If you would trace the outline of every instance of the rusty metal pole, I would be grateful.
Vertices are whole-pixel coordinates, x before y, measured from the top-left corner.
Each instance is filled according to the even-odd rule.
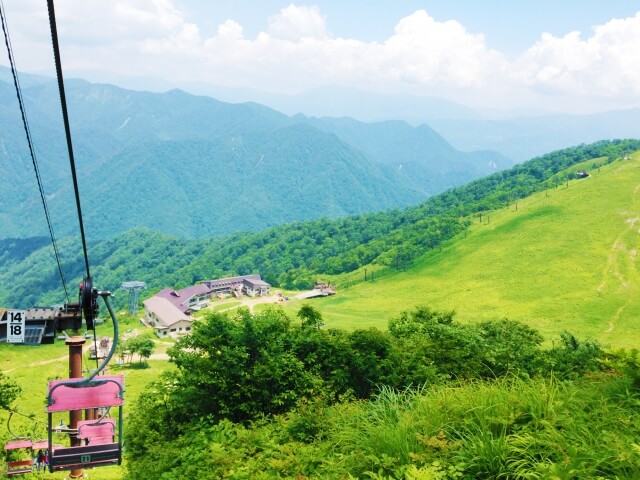
[[[82,378],[82,348],[86,341],[84,337],[78,336],[67,338],[65,344],[69,346],[69,378]],[[77,429],[78,421],[82,420],[82,410],[70,411],[70,421],[69,428],[73,429]],[[84,474],[82,469],[73,469],[70,473],[69,477],[73,479],[78,478],[83,478]],[[72,447],[80,445],[80,440],[78,439],[76,434],[70,434],[70,442]]]

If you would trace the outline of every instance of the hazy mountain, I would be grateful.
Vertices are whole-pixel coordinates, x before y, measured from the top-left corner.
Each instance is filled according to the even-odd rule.
[[[584,143],[589,143],[605,138],[635,138],[640,136],[640,109],[607,112],[587,115],[576,115],[552,113],[539,110],[476,111],[461,104],[435,97],[394,94],[382,94],[348,87],[328,86],[307,91],[294,95],[283,95],[198,84],[184,86],[193,91],[232,101],[250,98],[289,115],[301,113],[308,116],[321,117],[349,117],[366,122],[383,122],[401,120],[415,126],[427,124],[441,134],[443,138],[457,149],[470,152],[487,150],[496,151],[515,162],[521,162],[551,151]]]
[[[547,152],[584,143],[589,143],[605,138],[640,138],[640,109],[629,109],[586,115],[549,115],[503,120],[492,120],[434,119],[431,125],[457,148],[465,151],[486,150],[494,150],[518,162],[524,161]]]
[[[279,111],[291,115],[302,113],[308,116],[352,117],[365,122],[378,122],[390,120],[402,120],[413,125],[428,123],[435,119],[480,119],[481,117],[477,112],[465,106],[442,98],[404,94],[383,94],[351,87],[335,86],[324,86],[292,95],[280,95],[261,92],[251,92],[252,98]],[[219,91],[219,95],[238,97],[239,92],[227,89]],[[193,86],[200,91],[207,91],[202,87]]]
[[[427,124],[443,136],[454,148],[464,151],[493,150],[516,162],[521,162],[554,150],[606,138],[635,138],[640,136],[640,110],[615,111],[586,115],[574,115],[550,112],[539,109],[475,110],[461,104],[440,98],[405,94],[383,94],[351,87],[337,86],[326,86],[292,95],[280,94],[238,87],[222,87],[204,83],[186,82],[179,87],[193,93],[211,96],[226,102],[258,102],[288,115],[302,114],[311,117],[349,117],[364,122],[381,122],[401,120],[413,126]],[[114,76],[105,72],[80,72],[82,78],[107,79],[113,83],[135,89],[152,89],[164,91],[170,88],[169,84],[161,79]],[[0,79],[9,79],[8,71],[0,66]]]
[[[452,187],[465,183],[470,176],[474,178],[484,176],[513,165],[512,161],[494,152],[482,151],[463,153],[455,149],[438,133],[427,125],[412,127],[403,121],[390,121],[367,124],[348,118],[340,119],[325,117],[320,119],[308,119],[307,121],[318,128],[333,133],[347,143],[357,148],[377,163],[390,167],[400,175],[415,188],[433,195],[442,192],[444,186]]]
[[[258,230],[273,225],[298,220],[356,214],[415,204],[432,194],[486,174],[509,164],[502,156],[490,152],[487,159],[456,151],[427,127],[414,128],[405,123],[366,124],[351,120],[311,119],[302,116],[290,117],[255,103],[232,104],[175,90],[162,94],[127,90],[109,85],[70,80],[65,83],[86,234],[103,237],[136,226],[146,227],[185,237],[216,235],[242,230]],[[50,211],[58,236],[78,233],[72,185],[56,82],[33,78],[23,82],[23,94]],[[10,180],[0,192],[3,238],[45,235],[44,217],[12,85],[0,81],[0,167]]]

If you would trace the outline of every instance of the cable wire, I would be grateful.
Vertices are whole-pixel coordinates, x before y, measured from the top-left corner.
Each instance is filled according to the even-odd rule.
[[[69,155],[78,217],[84,255],[86,274],[90,279],[90,272],[81,206],[75,164],[67,107],[61,64],[57,31],[54,4],[53,0],[47,0],[49,18],[52,40],[58,85],[66,137],[67,146]]]
[[[1,0],[0,1],[0,14],[7,51],[17,97],[31,158],[39,189],[41,199],[52,243],[55,258],[67,301],[69,303],[69,298],[68,291],[62,267],[59,253],[48,208],[38,165],[26,115],[19,81],[8,31],[8,27],[4,11],[4,6]]]

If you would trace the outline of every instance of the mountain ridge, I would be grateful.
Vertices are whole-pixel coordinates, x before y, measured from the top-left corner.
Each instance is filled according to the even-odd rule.
[[[135,226],[160,227],[157,218],[168,213],[176,220],[161,222],[165,232],[191,238],[225,234],[241,230],[257,230],[277,224],[326,216],[349,215],[412,205],[435,193],[494,171],[509,162],[496,153],[487,154],[495,161],[471,160],[469,155],[448,147],[446,156],[438,159],[451,167],[452,175],[432,175],[434,161],[429,150],[440,149],[444,141],[429,131],[404,124],[387,137],[387,150],[395,150],[400,158],[409,154],[401,139],[409,137],[418,148],[411,152],[413,171],[406,175],[389,165],[339,131],[338,123],[322,129],[314,119],[290,117],[255,103],[231,104],[174,90],[161,94],[132,91],[113,86],[72,79],[65,82],[79,182],[88,235],[102,238]],[[60,235],[69,235],[75,230],[67,155],[55,82],[33,81],[23,91],[46,194],[50,199],[51,216]],[[30,198],[37,198],[16,106],[7,100],[0,112],[0,143],[0,168],[11,172],[14,179],[0,195],[0,201],[8,208],[0,215],[5,221],[4,237],[27,237],[46,232]],[[263,155],[268,159],[268,152],[279,152],[278,162],[271,164],[275,170],[254,175]],[[136,175],[136,182],[128,182],[118,169],[128,169],[144,160],[147,171]],[[354,122],[361,131],[365,142],[375,139],[380,126]],[[235,201],[234,217],[229,219],[205,204],[216,206]],[[256,203],[244,193],[253,190],[268,191],[269,203]],[[142,201],[145,194],[150,198],[175,198],[157,211],[149,201]],[[220,178],[235,186],[238,195],[234,197],[217,183]],[[305,175],[307,187],[297,202],[288,192],[299,191]],[[173,172],[180,172],[182,182],[171,186],[166,180]],[[184,215],[207,220],[194,223],[183,219]],[[156,154],[157,162],[147,162],[148,150]],[[185,147],[183,152],[171,147],[179,143]],[[10,87],[0,81],[0,86],[9,92]],[[331,178],[330,169],[340,173]],[[320,181],[310,175],[320,174]],[[27,185],[22,193],[19,185]],[[127,213],[115,211],[125,208]]]

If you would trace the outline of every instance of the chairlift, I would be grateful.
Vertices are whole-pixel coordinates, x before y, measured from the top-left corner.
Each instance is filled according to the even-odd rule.
[[[33,448],[33,444],[31,440],[26,438],[20,439],[16,438],[9,441],[5,444],[4,449],[7,453],[7,469],[6,474],[9,476],[30,473],[32,472],[33,464],[33,458],[32,454]]]
[[[50,381],[47,398],[49,459],[49,472],[114,465],[120,465],[122,461],[123,431],[124,375],[101,375],[115,352],[118,335],[118,321],[108,300],[110,292],[99,292],[92,287],[90,278],[85,278],[80,289],[80,298],[87,329],[94,330],[94,319],[98,311],[96,299],[101,295],[112,317],[114,329],[114,341],[108,354],[103,360],[100,366],[86,378],[74,378]],[[104,418],[79,420],[69,428],[54,425],[53,413],[103,409],[107,409],[118,406],[118,420]],[[69,434],[72,446],[53,449],[53,432]]]
[[[101,376],[91,380],[79,379],[51,380],[49,384],[48,404],[47,408],[49,433],[49,466],[50,472],[121,464],[123,437],[122,429],[124,378],[121,374],[112,376]],[[54,424],[53,413],[111,407],[118,407],[118,420],[101,418],[94,420],[78,421],[75,429],[60,429]],[[57,431],[65,431],[72,439],[76,438],[75,445],[53,449],[53,434]]]
[[[35,451],[47,449],[49,445],[47,440],[40,440],[34,441],[28,437],[17,437],[11,430],[10,424],[13,414],[18,412],[11,410],[7,422],[7,429],[14,438],[10,440],[3,446],[6,453],[7,463],[7,469],[6,474],[9,476],[31,473],[34,465],[33,460]]]

